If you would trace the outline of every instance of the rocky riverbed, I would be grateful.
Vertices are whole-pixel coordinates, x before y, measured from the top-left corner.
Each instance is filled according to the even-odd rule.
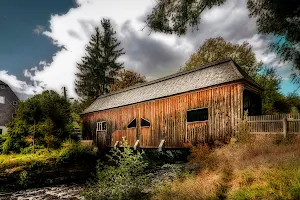
[[[79,200],[84,198],[80,196],[80,192],[87,186],[83,185],[59,185],[61,186],[51,187],[47,187],[35,189],[30,189],[13,193],[5,194],[0,194],[0,200],[62,200]]]
[[[16,192],[7,194],[0,194],[0,200],[79,200],[84,199],[80,194],[81,191],[87,187],[87,185],[81,184],[82,185],[76,184],[71,185],[62,185],[54,187],[46,187],[34,189],[30,189]],[[185,163],[181,163],[175,164],[166,164],[157,168],[153,168],[149,174],[148,174],[152,181],[152,185],[161,182],[165,180],[172,180],[185,168],[187,171],[192,169],[187,169]],[[151,188],[148,189],[151,190]]]

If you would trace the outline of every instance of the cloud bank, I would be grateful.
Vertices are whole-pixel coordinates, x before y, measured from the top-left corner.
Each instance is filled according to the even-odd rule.
[[[34,84],[29,86],[4,72],[5,76],[10,76],[9,82],[17,88],[26,93],[40,92],[44,88],[60,91],[63,86],[67,87],[70,96],[76,97],[74,85],[76,69],[76,64],[84,54],[84,47],[87,44],[95,26],[99,26],[101,18],[106,17],[111,19],[121,41],[126,53],[121,59],[125,64],[125,67],[134,70],[146,76],[149,80],[161,77],[175,72],[182,67],[192,53],[196,51],[207,38],[222,36],[226,40],[235,43],[242,43],[246,40],[251,44],[258,59],[263,61],[267,65],[287,69],[283,65],[278,63],[278,59],[274,53],[265,53],[273,36],[257,34],[255,20],[249,18],[245,0],[227,0],[225,4],[206,11],[203,13],[199,30],[193,32],[189,31],[187,35],[180,37],[158,33],[151,33],[146,29],[142,30],[145,25],[143,21],[145,17],[151,10],[155,2],[154,0],[100,0],[77,0],[77,4],[76,8],[72,8],[66,13],[62,15],[52,15],[49,21],[49,30],[41,32],[45,37],[49,37],[56,46],[61,47],[61,49],[53,55],[52,60],[47,62],[40,62],[40,66],[29,69],[24,71],[24,75],[31,80]]]

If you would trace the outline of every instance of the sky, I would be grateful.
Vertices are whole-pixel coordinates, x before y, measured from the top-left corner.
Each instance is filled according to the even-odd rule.
[[[77,97],[74,85],[76,69],[76,64],[85,53],[84,49],[95,27],[100,25],[100,20],[104,17],[111,19],[120,41],[125,50],[126,54],[119,59],[124,62],[125,68],[134,70],[141,74],[146,76],[147,80],[151,80],[175,73],[202,44],[208,38],[221,36],[228,41],[241,44],[246,41],[251,44],[258,60],[262,60],[266,66],[275,67],[282,78],[281,91],[286,94],[295,90],[297,86],[292,84],[290,79],[291,67],[285,63],[280,63],[278,57],[274,53],[267,51],[269,42],[274,40],[274,36],[258,34],[254,18],[249,18],[245,0],[228,0],[223,5],[204,11],[198,31],[190,31],[185,35],[181,37],[159,33],[150,33],[148,29],[143,29],[145,25],[144,21],[147,14],[151,12],[151,8],[155,5],[156,0],[50,0],[46,1],[34,0],[21,1],[17,0],[2,0],[0,8],[0,66],[0,79],[10,85],[18,94],[21,99],[41,92],[46,89],[52,89],[62,93],[62,87],[67,87],[69,97]]]

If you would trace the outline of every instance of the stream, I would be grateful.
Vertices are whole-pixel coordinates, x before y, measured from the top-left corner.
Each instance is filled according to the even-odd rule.
[[[80,196],[80,192],[85,188],[85,185],[59,185],[61,186],[51,187],[46,187],[42,188],[30,189],[22,191],[14,192],[16,193],[2,194],[0,192],[0,200],[62,200],[60,199],[67,200],[80,200],[84,197]]]

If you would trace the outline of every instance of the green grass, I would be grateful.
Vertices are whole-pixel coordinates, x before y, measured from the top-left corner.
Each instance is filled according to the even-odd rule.
[[[71,141],[67,141],[63,146],[61,149],[55,150],[50,150],[44,149],[40,150],[35,153],[25,154],[10,154],[6,155],[4,154],[0,154],[0,170],[11,169],[11,168],[20,167],[28,167],[35,163],[41,163],[46,165],[50,165],[50,164],[54,165],[62,162],[66,162],[77,159],[80,157],[82,158],[88,155],[94,155],[94,153],[92,152],[87,148],[77,143]]]
[[[49,150],[45,149],[39,150],[35,153],[25,154],[16,154],[0,155],[0,191],[24,189],[30,187],[38,187],[58,183],[56,184],[68,183],[68,181],[84,181],[90,178],[92,173],[94,172],[97,158],[95,153],[90,150],[90,149],[72,141],[67,141],[59,150]]]
[[[280,166],[265,170],[261,172],[260,176],[256,176],[255,172],[249,173],[247,177],[243,177],[242,181],[239,188],[235,190],[232,190],[229,194],[229,199],[237,199],[235,200],[249,199],[300,199],[300,162],[296,162],[285,166]]]
[[[33,163],[38,162],[44,163],[45,164],[50,163],[54,161],[55,155],[57,155],[59,151],[58,150],[47,153],[39,154],[40,153],[30,154],[14,154],[4,155],[0,155],[0,170],[3,169],[9,169],[22,166],[24,167],[29,166]]]

